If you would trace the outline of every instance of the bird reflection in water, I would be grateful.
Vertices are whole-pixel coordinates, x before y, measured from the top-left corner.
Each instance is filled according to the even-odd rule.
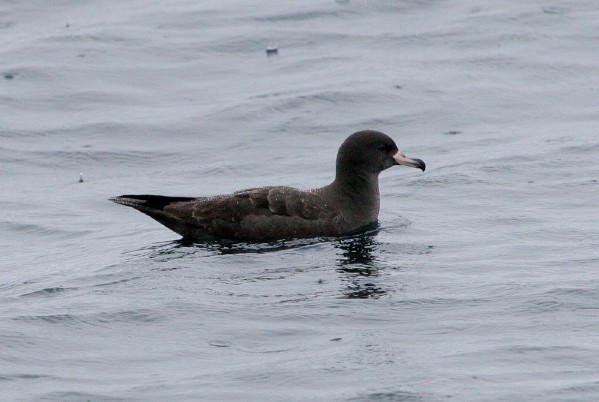
[[[376,240],[379,226],[373,226],[370,230],[351,236],[340,238],[325,238],[299,239],[266,243],[247,243],[218,240],[209,240],[202,242],[190,241],[183,239],[167,242],[162,242],[130,252],[130,254],[149,254],[149,258],[161,262],[173,262],[179,259],[202,252],[219,255],[248,253],[255,254],[267,253],[304,247],[322,243],[324,241],[330,241],[335,249],[341,250],[336,261],[337,270],[341,275],[341,280],[344,285],[341,290],[343,298],[354,299],[378,298],[388,293],[381,286],[379,275],[380,266],[377,256],[380,245]],[[176,264],[161,268],[165,270],[177,269],[180,265]]]
[[[335,247],[341,250],[337,264],[337,271],[344,274],[344,282],[347,282],[347,286],[343,291],[344,297],[353,299],[377,298],[382,296],[388,293],[376,282],[380,282],[374,278],[379,277],[379,269],[377,266],[377,260],[375,256],[379,245],[375,239],[375,235],[379,231],[375,228],[367,232],[339,240]]]

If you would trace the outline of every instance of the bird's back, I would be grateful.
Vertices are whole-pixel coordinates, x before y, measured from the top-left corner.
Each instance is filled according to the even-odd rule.
[[[210,237],[244,240],[270,240],[283,238],[328,236],[341,234],[344,229],[340,211],[332,206],[318,191],[303,191],[288,187],[264,187],[239,191],[230,195],[200,198],[132,195],[117,197],[114,201],[140,210],[184,237],[196,239]]]

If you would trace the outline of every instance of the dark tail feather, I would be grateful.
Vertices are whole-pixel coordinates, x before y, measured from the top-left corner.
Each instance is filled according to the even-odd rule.
[[[181,220],[175,216],[164,211],[164,207],[172,203],[186,201],[191,201],[195,199],[194,197],[173,197],[157,195],[123,195],[109,199],[113,202],[134,208],[154,219],[170,229],[183,236],[187,235],[185,226]]]
[[[175,197],[156,195],[123,195],[116,197],[110,198],[110,200],[116,203],[132,207],[140,210],[145,209],[149,209],[162,211],[164,207],[172,203],[186,201],[191,201],[196,198],[190,197]]]

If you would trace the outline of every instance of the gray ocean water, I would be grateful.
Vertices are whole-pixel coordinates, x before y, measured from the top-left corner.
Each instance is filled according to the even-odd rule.
[[[28,401],[395,401],[482,400],[599,401],[599,5],[596,1],[366,0],[274,1],[60,1],[0,2],[0,399]],[[213,195],[261,185],[322,186],[333,180],[336,150],[348,134],[368,127],[391,135],[404,153],[427,162],[427,172],[395,167],[380,175],[381,209],[379,231],[342,239],[320,239],[260,244],[184,244],[177,235],[138,212],[106,200],[119,194]],[[268,46],[277,46],[278,54],[267,56]]]

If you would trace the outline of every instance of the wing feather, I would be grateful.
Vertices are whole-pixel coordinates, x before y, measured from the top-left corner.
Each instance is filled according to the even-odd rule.
[[[327,204],[321,196],[313,192],[307,192],[288,187],[266,187],[242,190],[230,195],[198,198],[191,201],[176,202],[167,206],[165,210],[187,224],[195,226],[214,236],[226,238],[271,238],[292,237],[309,234],[316,235],[327,231],[327,227],[339,216],[339,212]]]

